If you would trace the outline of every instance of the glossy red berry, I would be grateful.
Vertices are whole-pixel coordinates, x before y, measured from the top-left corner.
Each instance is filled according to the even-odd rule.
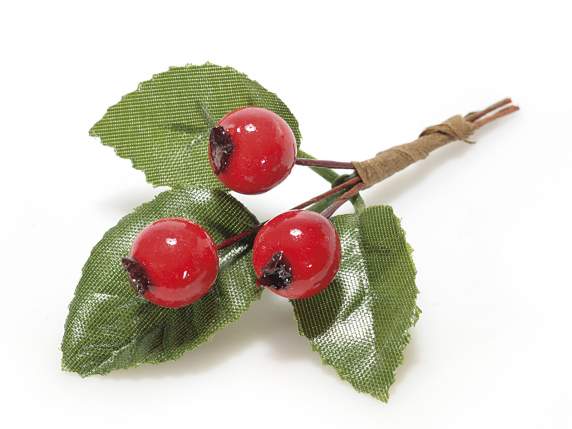
[[[140,232],[133,243],[130,258],[123,258],[123,264],[129,275],[133,286],[139,294],[144,296],[147,300],[162,307],[177,308],[188,305],[196,301],[206,294],[214,283],[218,272],[218,256],[216,246],[206,231],[200,226],[188,220],[180,218],[165,218],[152,223]]]
[[[219,121],[218,126],[212,129],[209,140],[209,158],[212,169],[221,181],[229,188],[237,192],[247,194],[257,194],[267,191],[282,182],[289,174],[296,160],[296,139],[288,124],[277,114],[267,109],[255,107],[246,107],[229,113]]]
[[[318,293],[327,287],[334,278],[339,268],[341,253],[340,241],[337,232],[329,220],[320,214],[311,211],[293,210],[281,214],[267,222],[260,230],[255,238],[253,250],[253,264],[258,279],[257,283],[262,286],[267,286],[271,291],[290,299],[308,298]]]

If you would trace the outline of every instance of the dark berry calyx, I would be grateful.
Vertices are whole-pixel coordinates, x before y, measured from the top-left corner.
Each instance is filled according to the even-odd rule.
[[[129,276],[131,285],[138,295],[142,296],[148,289],[150,285],[150,283],[146,273],[143,267],[138,262],[133,259],[125,256],[122,260],[122,264],[124,268],[127,272]]]
[[[274,253],[272,257],[262,270],[262,274],[258,281],[259,284],[277,289],[285,289],[293,282],[292,269],[290,264],[284,255],[284,252],[280,251],[275,253]]]
[[[212,128],[209,138],[211,160],[214,173],[217,175],[224,171],[228,166],[234,146],[230,135],[221,125],[216,127]]]

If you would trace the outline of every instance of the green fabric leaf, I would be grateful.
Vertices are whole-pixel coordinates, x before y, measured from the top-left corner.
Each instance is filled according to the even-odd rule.
[[[217,281],[209,293],[195,304],[179,309],[161,308],[148,302],[134,293],[120,263],[121,257],[129,254],[133,239],[146,225],[162,217],[180,216],[194,221],[205,227],[216,242],[253,226],[258,222],[237,200],[223,192],[197,188],[189,188],[163,192],[153,200],[139,207],[106,233],[100,242],[96,245],[83,269],[83,273],[70,306],[62,346],[62,365],[65,370],[73,371],[82,375],[103,374],[115,369],[131,367],[144,363],[156,363],[177,358],[185,351],[196,347],[216,331],[239,317],[261,293],[256,286],[249,243],[235,245],[220,253],[221,267]]]
[[[148,182],[156,186],[165,185],[173,188],[195,185],[217,189],[225,188],[212,172],[208,162],[208,138],[213,122],[235,109],[247,106],[264,107],[280,115],[291,127],[299,144],[301,138],[298,123],[288,108],[277,96],[232,68],[207,63],[197,66],[175,67],[154,76],[151,80],[141,83],[137,90],[123,97],[121,101],[110,108],[104,116],[90,131],[91,136],[99,136],[103,144],[114,147],[118,155],[132,160],[134,167],[144,172]]]
[[[324,363],[332,365],[341,377],[349,382],[359,391],[366,392],[383,401],[387,401],[389,388],[393,382],[395,371],[403,359],[403,352],[409,340],[409,330],[417,321],[420,311],[416,305],[417,289],[415,285],[415,268],[399,220],[389,206],[368,207],[359,214],[335,216],[332,220],[340,236],[343,256],[340,269],[333,283],[321,293],[309,299],[292,301],[301,334],[309,338],[314,349],[319,352]]]

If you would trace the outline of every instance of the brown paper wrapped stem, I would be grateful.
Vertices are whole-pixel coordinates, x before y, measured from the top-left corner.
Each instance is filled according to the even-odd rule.
[[[433,151],[451,142],[458,140],[473,143],[468,139],[476,129],[493,120],[518,110],[517,106],[504,107],[512,102],[508,98],[498,102],[481,111],[470,113],[464,116],[456,115],[441,123],[426,128],[417,139],[412,142],[396,146],[378,153],[375,157],[364,161],[352,161],[354,167],[365,186],[369,187],[389,177],[397,172],[418,161],[424,159]],[[484,116],[495,111],[497,112],[486,117]]]

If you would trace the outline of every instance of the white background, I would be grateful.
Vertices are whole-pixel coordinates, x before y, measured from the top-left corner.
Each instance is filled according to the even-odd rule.
[[[0,312],[0,424],[5,427],[93,428],[97,427],[400,428],[571,428],[571,257],[572,111],[571,12],[569,2],[486,1],[352,2],[202,2],[4,2],[0,7],[0,158],[1,200],[0,257],[2,301]],[[122,216],[160,191],[145,183],[144,175],[86,133],[111,105],[143,81],[173,65],[208,61],[237,68],[279,95],[297,116],[304,137],[303,148],[318,157],[344,160],[365,158],[388,146],[412,140],[421,129],[452,115],[478,109],[508,95],[523,108],[519,113],[477,133],[478,145],[453,144],[364,194],[368,204],[392,204],[415,250],[422,313],[387,405],[355,392],[312,352],[306,340],[298,335],[289,304],[266,294],[241,320],[180,360],[86,379],[60,370],[60,343],[68,304],[91,248]],[[285,184],[263,196],[240,198],[262,219],[326,189],[323,180],[299,166]]]

